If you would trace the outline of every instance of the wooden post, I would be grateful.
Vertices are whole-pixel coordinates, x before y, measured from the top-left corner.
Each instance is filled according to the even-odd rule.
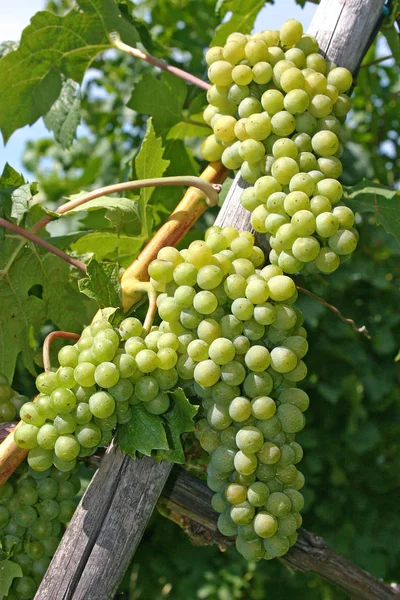
[[[112,598],[143,535],[144,531],[173,465],[165,461],[160,464],[147,457],[135,460],[121,452],[117,446],[112,444],[103,459],[77,509],[61,542],[35,597],[41,600],[107,600]]]
[[[157,464],[151,459],[134,460],[127,456],[123,457],[119,450],[112,445],[82,500],[39,588],[34,600],[109,600],[116,589],[141,539],[147,522],[155,506],[172,466],[168,463]],[[317,36],[323,55],[342,66],[347,66],[354,72],[362,59],[367,44],[378,19],[385,0],[321,0],[309,31]],[[250,214],[240,206],[240,192],[247,185],[238,175],[216,221],[218,225],[235,225],[243,230],[251,230]],[[361,598],[386,600],[389,595],[355,596]],[[321,570],[321,576],[328,577]]]

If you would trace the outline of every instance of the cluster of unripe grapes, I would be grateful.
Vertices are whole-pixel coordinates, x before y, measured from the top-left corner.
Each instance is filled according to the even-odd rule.
[[[20,412],[22,423],[15,429],[14,440],[19,447],[29,450],[27,461],[35,471],[45,471],[53,465],[61,471],[73,470],[78,458],[93,454],[98,447],[110,444],[116,425],[128,423],[132,417],[132,406],[141,403],[151,414],[161,414],[169,408],[169,397],[167,391],[177,384],[173,349],[160,345],[158,350],[153,334],[145,335],[142,324],[137,318],[130,317],[123,320],[118,328],[114,328],[108,321],[100,318],[84,329],[80,338],[75,345],[65,345],[58,354],[59,368],[56,372],[50,371],[40,374],[35,381],[39,394],[35,401],[24,404]]]
[[[319,47],[314,37],[303,34],[302,24],[293,19],[285,22],[279,31],[269,30],[251,35],[233,33],[228,36],[225,46],[211,47],[206,54],[209,78],[213,84],[207,93],[209,104],[204,112],[204,119],[213,128],[213,132],[202,144],[203,157],[209,161],[221,160],[231,170],[240,169],[242,177],[252,185],[242,193],[241,204],[252,213],[251,222],[255,231],[266,234],[271,248],[269,259],[286,273],[293,274],[305,268],[330,273],[337,269],[341,261],[354,251],[358,241],[353,212],[341,203],[343,189],[338,179],[342,172],[341,155],[346,134],[342,126],[351,105],[346,93],[352,86],[352,75],[348,70],[328,62],[318,53]]]
[[[21,407],[27,402],[29,401],[28,397],[20,394],[11,388],[7,378],[4,375],[0,374],[0,423],[4,423],[11,422],[18,418]]]
[[[149,267],[152,284],[158,292],[158,314],[162,320],[157,330],[158,341],[173,349],[178,357],[176,367],[180,383],[188,393],[201,398],[204,417],[198,424],[197,435],[201,445],[211,456],[208,472],[208,485],[214,491],[213,506],[220,514],[218,526],[223,535],[236,536],[238,551],[249,560],[270,559],[284,554],[296,540],[296,530],[301,524],[300,511],[303,505],[303,498],[299,491],[304,483],[304,477],[296,466],[302,457],[302,448],[293,438],[305,425],[304,412],[308,406],[308,396],[295,386],[306,376],[307,370],[303,360],[308,348],[302,315],[293,305],[297,295],[294,282],[276,265],[263,266],[264,254],[255,244],[252,233],[238,231],[232,227],[212,227],[205,233],[205,241],[193,241],[186,250],[164,247]]]
[[[64,473],[54,468],[39,473],[29,468],[25,462],[0,488],[0,548],[10,557],[9,559],[21,567],[23,576],[14,578],[6,600],[32,600],[60,541],[66,525],[74,513],[77,503],[76,497],[81,487],[78,476],[70,472]]]

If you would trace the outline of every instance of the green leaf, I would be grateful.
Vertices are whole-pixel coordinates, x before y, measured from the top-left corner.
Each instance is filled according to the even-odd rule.
[[[134,161],[133,169],[133,177],[139,179],[157,178],[163,176],[171,161],[163,159],[165,151],[161,138],[156,136],[153,125],[152,118],[147,119],[146,133],[139,152]],[[142,235],[148,237],[150,233],[148,230],[147,215],[147,206],[155,188],[142,188],[140,195],[142,220],[145,226],[142,230]]]
[[[169,73],[163,72],[158,79],[152,72],[146,72],[135,86],[131,97],[127,106],[135,111],[152,117],[155,129],[158,134],[161,134],[177,123],[183,119],[182,111],[187,89],[186,84],[180,79]]]
[[[100,308],[113,307],[117,308],[121,306],[121,291],[119,277],[119,266],[115,263],[100,263],[93,259],[87,264],[87,273],[88,277],[79,280],[79,289],[82,293],[95,300],[98,304]]]
[[[383,28],[381,31],[385,37],[392,53],[396,61],[396,63],[400,63],[400,35],[397,31],[394,25],[389,28]]]
[[[63,83],[60,95],[47,114],[44,118],[44,122],[47,128],[54,133],[55,138],[61,145],[65,149],[69,148],[76,136],[76,130],[79,124],[81,117],[80,109],[81,103],[81,95],[77,84],[72,79],[66,79]]]
[[[114,0],[78,0],[80,11],[73,9],[63,17],[46,11],[39,12],[31,19],[31,23],[23,32],[18,49],[8,53],[0,59],[0,103],[2,107],[0,114],[0,128],[6,142],[15,130],[27,124],[31,125],[40,117],[46,115],[61,93],[62,83],[62,75],[80,83],[86,70],[97,54],[112,46],[108,35],[116,30],[126,43],[134,45],[140,40],[135,28],[123,18]]]
[[[362,182],[354,186],[344,188],[344,195],[349,207],[354,211],[362,213],[375,213],[377,224],[382,225],[386,232],[392,234],[400,244],[400,192],[367,180],[363,180]]]
[[[0,372],[12,379],[18,354],[22,352],[22,359],[27,369],[35,373],[33,361],[37,337],[43,323],[50,320],[60,329],[80,333],[83,325],[89,321],[93,313],[94,305],[85,301],[69,280],[70,267],[54,255],[37,250],[34,246],[26,246],[26,240],[5,235],[5,240],[0,245],[0,294],[2,309],[0,313]],[[39,296],[32,292],[40,288]]]
[[[135,458],[137,451],[149,457],[153,450],[168,450],[169,447],[163,423],[160,417],[150,413],[140,404],[132,407],[132,417],[130,422],[118,427],[118,441],[122,451]]]
[[[110,220],[118,233],[124,233],[136,236],[140,236],[143,229],[143,221],[142,210],[140,205],[143,201],[138,197],[138,199],[134,199],[122,197],[114,197],[102,196],[96,199],[91,200],[74,208],[63,214],[63,216],[66,216],[83,212],[84,213],[96,210],[106,210],[105,217]],[[77,199],[87,193],[83,191],[78,194],[70,197],[71,201]]]
[[[193,417],[198,413],[198,407],[191,404],[184,393],[180,388],[168,394],[172,401],[170,409],[162,415],[164,421],[167,434],[167,438],[169,443],[169,450],[162,450],[157,453],[157,457],[181,464],[185,462],[185,457],[181,441],[181,435],[194,430],[194,424]]]
[[[229,34],[236,31],[243,33],[250,33],[258,13],[265,4],[265,0],[248,0],[245,2],[242,0],[224,0],[218,4],[217,9],[220,13],[222,20],[228,13],[232,13],[231,17],[228,21],[221,24],[217,29],[210,45],[212,46],[224,44]]]
[[[12,217],[19,224],[28,209],[28,202],[32,196],[30,192],[29,185],[25,183],[25,179],[7,163],[6,164],[0,177],[0,216],[10,221]],[[4,230],[0,230],[0,239],[4,237]]]
[[[0,597],[7,597],[10,588],[12,584],[14,578],[24,576],[21,567],[16,563],[12,561],[8,560],[0,560]]]
[[[103,231],[86,232],[82,232],[83,235],[75,239],[70,248],[78,254],[83,254],[92,253],[94,258],[99,262],[106,260],[117,262],[123,267],[127,267],[137,255],[145,240],[145,237],[134,237],[119,235],[113,232],[101,230]]]

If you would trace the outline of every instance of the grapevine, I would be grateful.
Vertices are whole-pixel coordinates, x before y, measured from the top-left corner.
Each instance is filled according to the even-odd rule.
[[[152,118],[148,119],[141,152],[135,157],[130,179],[82,193],[53,210],[29,206],[17,217],[1,207],[0,227],[18,241],[0,278],[8,278],[15,261],[37,247],[62,260],[75,287],[97,301],[100,309],[72,332],[50,321],[42,340],[43,360],[37,354],[36,332],[29,330],[32,373],[40,363],[42,370],[35,378],[37,393],[32,399],[15,392],[8,377],[0,374],[0,423],[19,422],[0,446],[0,572],[4,568],[8,579],[0,587],[0,596],[12,600],[33,600],[82,493],[81,464],[113,443],[138,461],[145,455],[188,465],[186,450],[201,458],[219,531],[246,561],[257,562],[282,557],[297,543],[305,501],[301,491],[307,483],[299,467],[304,453],[296,435],[304,429],[310,399],[303,387],[308,371],[305,359],[310,346],[302,312],[297,304],[299,291],[320,302],[356,331],[370,338],[365,326],[359,328],[337,308],[298,283],[297,276],[314,275],[323,281],[354,253],[359,241],[355,213],[346,203],[346,189],[339,180],[343,172],[342,157],[347,136],[344,123],[351,108],[352,73],[324,58],[316,39],[296,19],[288,19],[279,29],[250,34],[231,32],[223,45],[212,45],[205,54],[209,83],[125,43],[118,33],[106,30],[109,47],[159,68],[167,78],[178,77],[202,90],[207,102],[202,122],[187,118],[185,123],[213,131],[201,142],[201,155],[208,164],[200,177],[168,175],[162,137],[157,137]],[[121,266],[107,259],[98,261],[85,250],[66,252],[63,239],[50,243],[44,229],[51,221],[85,210],[102,209],[121,236],[134,223],[148,244]],[[193,224],[209,208],[217,208],[222,184],[230,171],[236,171],[244,182],[239,203],[250,213],[252,232],[215,224],[178,246]],[[149,200],[154,188],[178,185],[190,187],[184,197],[152,237],[147,223],[162,218],[151,210]],[[67,340],[56,354],[50,345],[56,337]],[[129,194],[146,187],[149,195],[133,196]],[[25,293],[41,295],[34,284]],[[107,195],[124,193],[129,197],[121,199]]]

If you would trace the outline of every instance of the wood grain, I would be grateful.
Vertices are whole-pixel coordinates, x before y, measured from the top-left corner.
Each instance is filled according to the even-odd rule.
[[[172,463],[166,462],[159,464],[152,459],[145,457],[135,460],[121,452],[117,446],[112,444],[103,459],[79,505],[61,542],[35,597],[38,600],[107,600],[112,598],[143,535],[146,526],[172,468]]]

